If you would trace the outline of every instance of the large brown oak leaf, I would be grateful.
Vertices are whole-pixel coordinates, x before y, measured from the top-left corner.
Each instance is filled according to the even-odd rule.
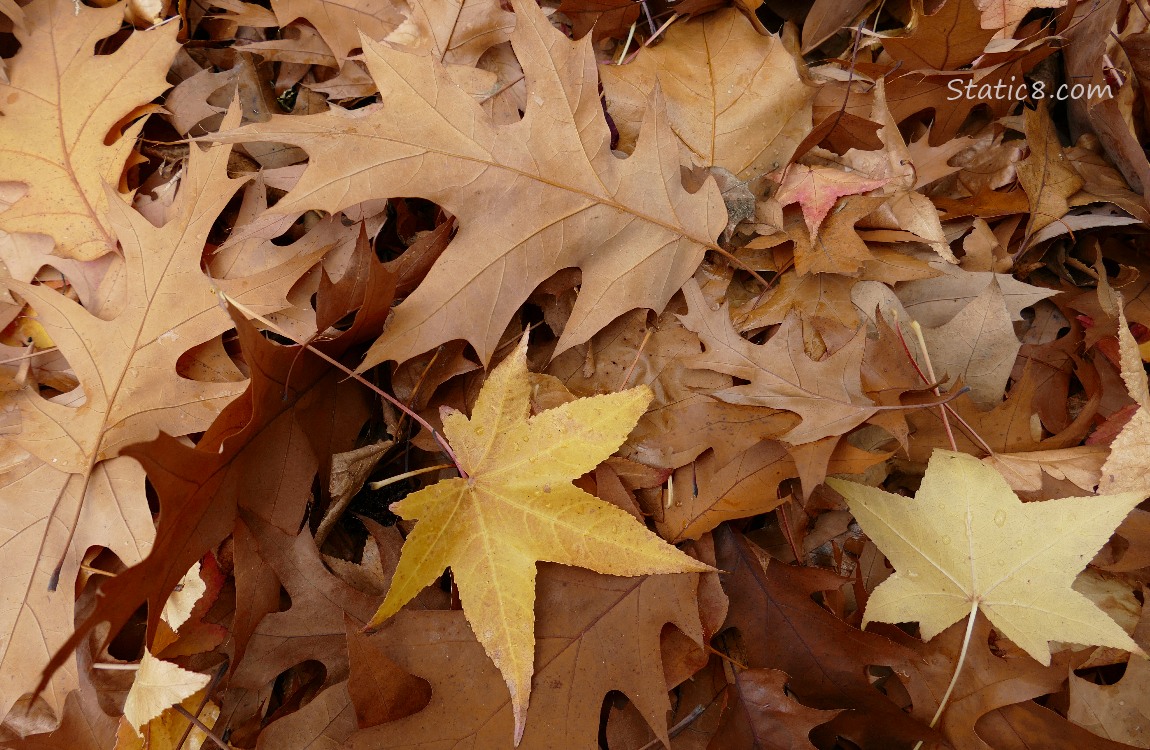
[[[486,363],[513,314],[540,283],[562,269],[576,267],[582,270],[581,291],[559,343],[558,351],[583,342],[624,312],[640,307],[661,309],[690,277],[727,222],[721,194],[711,180],[692,195],[681,184],[678,141],[668,127],[661,95],[657,91],[633,155],[623,160],[614,156],[598,92],[596,62],[590,39],[573,42],[561,35],[534,4],[516,0],[516,26],[511,40],[525,73],[529,99],[522,121],[496,126],[473,98],[453,84],[442,64],[431,57],[406,53],[363,39],[364,59],[382,95],[382,103],[352,111],[335,109],[314,116],[283,116],[211,137],[226,142],[278,142],[306,149],[311,160],[300,182],[271,210],[280,215],[297,215],[311,209],[335,212],[368,199],[399,196],[420,197],[437,202],[457,217],[461,229],[420,286],[398,306],[381,339],[368,351],[363,369],[387,360],[404,361],[453,339],[467,339]]]

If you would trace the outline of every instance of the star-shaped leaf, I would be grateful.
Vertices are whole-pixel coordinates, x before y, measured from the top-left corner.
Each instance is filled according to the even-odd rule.
[[[478,397],[470,419],[455,411],[444,417],[444,431],[466,476],[444,480],[390,506],[397,515],[419,521],[407,539],[388,594],[368,627],[380,625],[451,566],[464,611],[478,639],[504,677],[511,694],[518,743],[523,734],[533,670],[536,562],[543,561],[587,568],[606,574],[633,576],[648,574],[709,571],[710,567],[673,548],[640,525],[629,514],[578,489],[570,481],[594,468],[620,447],[654,396],[647,385],[612,394],[579,399],[529,417],[530,394],[524,337],[516,351],[491,372]]]
[[[1146,496],[1138,492],[1022,503],[999,473],[969,454],[935,450],[914,500],[871,487],[832,478],[826,482],[846,498],[853,516],[895,567],[896,573],[875,589],[867,605],[863,622],[920,622],[922,636],[928,640],[969,614],[975,605],[998,630],[1042,664],[1050,664],[1049,640],[1112,647],[1142,653],[1133,640],[1086,597],[1070,588],[1075,578],[1130,511]]]

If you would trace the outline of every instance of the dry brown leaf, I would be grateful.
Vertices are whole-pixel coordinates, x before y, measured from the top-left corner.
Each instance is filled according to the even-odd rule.
[[[931,15],[922,14],[920,5],[906,36],[882,38],[883,49],[895,60],[910,69],[945,70],[956,70],[969,64],[983,53],[996,31],[981,28],[981,15],[973,0],[948,0]]]
[[[512,40],[531,86],[523,121],[497,127],[472,98],[449,81],[440,62],[368,42],[364,57],[387,104],[306,117],[279,117],[217,137],[226,141],[291,143],[308,149],[310,162],[298,185],[272,208],[274,215],[291,217],[314,207],[333,212],[370,198],[392,195],[417,196],[436,201],[456,216],[460,230],[423,282],[396,310],[384,333],[360,367],[367,368],[388,359],[402,361],[456,338],[468,340],[486,363],[515,310],[542,281],[565,267],[582,268],[581,291],[559,343],[559,351],[583,342],[623,312],[640,307],[662,308],[691,274],[726,223],[722,199],[711,181],[692,196],[681,185],[677,144],[666,124],[658,97],[639,145],[630,158],[621,161],[609,152],[609,133],[595,85],[595,64],[590,39],[572,43],[553,28],[540,10],[516,0],[517,23]],[[508,190],[531,198],[527,201],[505,199]],[[598,252],[608,242],[626,253]],[[423,95],[430,89],[439,92],[433,102]],[[346,159],[349,148],[361,158]]]
[[[58,255],[87,260],[115,250],[116,242],[110,218],[124,199],[104,186],[117,187],[143,121],[128,126],[121,135],[117,130],[128,120],[154,110],[148,104],[168,87],[165,76],[177,48],[175,24],[132,34],[114,54],[94,56],[96,43],[117,31],[124,17],[121,7],[98,9],[61,0],[38,0],[24,8],[26,29],[16,29],[21,48],[8,67],[9,83],[0,83],[4,111],[0,121],[0,180],[24,183],[28,193],[0,215],[0,227],[3,231],[48,234],[54,238]]]
[[[991,284],[976,298],[949,321],[940,327],[923,329],[923,335],[935,373],[940,378],[946,377],[945,384],[952,384],[959,379],[971,388],[971,398],[979,405],[990,406],[999,402],[1003,395],[1021,345],[1014,331],[998,282],[992,280]]]
[[[1044,99],[1039,101],[1039,106],[1034,109],[1027,108],[1025,112],[1025,127],[1031,154],[1016,166],[1019,182],[1028,195],[1031,209],[1026,233],[1031,236],[1064,217],[1069,209],[1068,199],[1083,186],[1084,181],[1065,154]]]
[[[1098,486],[1103,463],[1109,452],[1105,447],[1089,445],[1063,449],[1022,453],[998,453],[985,457],[984,461],[997,469],[1016,492],[1036,492],[1042,489],[1044,474],[1055,479],[1070,481],[1082,489],[1091,491]],[[1098,491],[1107,494],[1122,490],[1109,488]]]
[[[765,345],[755,345],[739,336],[731,324],[726,303],[717,309],[709,309],[697,284],[693,280],[683,287],[690,307],[688,315],[681,317],[685,326],[699,334],[706,348],[706,352],[686,360],[691,367],[713,370],[749,381],[749,383],[718,391],[712,395],[729,403],[783,409],[802,416],[801,424],[780,437],[787,442],[800,444],[843,433],[863,423],[880,409],[862,391],[860,370],[866,334],[861,329],[840,349],[821,361],[812,360],[804,349],[802,327],[797,316],[790,316]]]
[[[634,148],[657,84],[666,100],[668,124],[700,165],[723,167],[745,182],[787,164],[798,144],[810,130],[812,89],[799,73],[795,55],[783,38],[758,33],[746,16],[733,8],[727,8],[669,27],[663,44],[643,49],[632,63],[599,68],[607,106],[620,133],[620,147],[629,152]]]
[[[232,327],[207,277],[199,269],[204,241],[215,218],[242,181],[226,178],[227,147],[191,155],[175,219],[158,229],[124,203],[113,201],[109,225],[120,239],[125,260],[123,301],[103,300],[104,320],[48,287],[7,280],[8,287],[35,307],[40,320],[80,377],[81,389],[49,401],[29,387],[11,395],[8,403],[20,409],[20,432],[7,437],[18,451],[33,454],[2,480],[0,499],[5,512],[23,519],[0,539],[0,558],[12,581],[24,581],[0,620],[0,675],[0,714],[21,694],[34,686],[35,674],[69,634],[74,617],[70,590],[82,555],[93,543],[109,547],[128,564],[141,560],[151,544],[153,527],[144,492],[143,472],[135,462],[118,456],[125,445],[155,436],[159,429],[179,436],[205,429],[228,401],[244,389],[244,383],[192,381],[178,376],[175,364],[182,353]],[[54,686],[49,699],[56,709],[64,696]],[[54,593],[48,583],[57,577],[64,584]]]

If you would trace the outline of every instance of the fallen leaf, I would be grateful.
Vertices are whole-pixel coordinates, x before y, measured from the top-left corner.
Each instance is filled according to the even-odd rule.
[[[796,701],[787,688],[788,675],[778,670],[768,669],[749,669],[736,671],[732,687],[734,706],[728,709],[723,722],[712,739],[710,747],[751,748],[755,749],[782,748],[789,750],[815,750],[808,738],[811,729],[832,719],[841,711],[811,709]]]
[[[731,325],[726,304],[716,310],[709,310],[697,285],[693,280],[684,287],[690,312],[681,318],[685,326],[699,334],[706,348],[705,352],[687,360],[692,367],[714,370],[749,381],[748,385],[739,385],[712,394],[729,403],[767,407],[792,411],[802,417],[802,423],[779,438],[793,444],[800,444],[843,433],[860,424],[877,412],[879,407],[869,400],[862,390],[860,370],[866,333],[861,330],[835,353],[820,361],[813,360],[805,353],[801,327],[797,316],[791,315],[765,345],[755,345],[739,336]]]
[[[625,512],[579,490],[569,481],[595,467],[621,444],[653,397],[649,388],[642,386],[618,393],[580,399],[528,418],[530,389],[526,364],[526,334],[514,353],[490,373],[469,420],[457,411],[444,417],[444,431],[467,478],[446,479],[391,506],[396,515],[419,522],[408,536],[389,593],[369,624],[376,629],[451,566],[465,613],[484,649],[505,678],[514,708],[516,744],[523,737],[533,670],[535,567],[537,561],[557,562],[617,575],[704,572],[710,568],[660,541]]]
[[[1068,199],[1083,186],[1084,181],[1065,154],[1043,98],[1034,109],[1027,108],[1024,116],[1027,139],[1030,149],[1030,155],[1016,166],[1019,182],[1028,195],[1031,208],[1027,229],[1027,235],[1034,235],[1044,228],[1060,220],[1070,210]]]
[[[130,119],[156,111],[149,103],[167,88],[166,71],[177,49],[175,24],[133,34],[111,55],[94,55],[95,44],[118,29],[123,19],[123,9],[75,6],[63,0],[40,0],[23,8],[25,23],[15,31],[22,47],[8,65],[8,78],[0,87],[5,106],[0,125],[0,150],[4,164],[3,179],[25,183],[28,193],[0,215],[0,230],[51,235],[56,243],[56,252],[64,257],[89,260],[114,251],[116,235],[109,221],[112,202],[123,205],[123,199],[105,186],[117,186],[144,121],[120,129]]]
[[[607,107],[620,134],[620,147],[629,152],[636,146],[647,111],[655,98],[656,81],[666,104],[666,114],[671,128],[701,166],[720,166],[746,182],[788,163],[796,147],[810,129],[812,88],[800,75],[793,50],[778,36],[760,34],[744,14],[731,7],[670,26],[663,44],[643,49],[632,63],[599,67]]]
[[[387,359],[402,361],[456,338],[467,339],[486,363],[508,321],[539,283],[563,268],[580,267],[583,273],[580,293],[557,349],[581,343],[622,313],[637,307],[662,308],[695,269],[726,223],[721,197],[710,182],[692,196],[682,187],[676,145],[664,119],[662,97],[657,97],[639,145],[627,160],[618,160],[608,149],[610,136],[596,89],[591,39],[571,43],[550,25],[543,13],[516,0],[517,24],[511,39],[531,85],[523,121],[497,127],[470,96],[450,82],[440,62],[365,41],[364,57],[386,104],[304,117],[281,116],[212,138],[219,141],[289,143],[307,149],[310,161],[299,183],[271,209],[278,216],[293,216],[315,207],[332,213],[367,199],[390,195],[425,197],[448,209],[458,220],[460,230],[418,288],[398,307],[386,330],[360,366],[363,370]],[[523,189],[533,196],[530,204],[505,199],[508,190]],[[606,241],[629,248],[625,254],[597,253]],[[433,88],[439,91],[434,103],[422,94]],[[564,143],[559,151],[544,144]],[[346,159],[350,148],[360,158]]]
[[[530,750],[594,747],[606,692],[619,689],[631,699],[657,736],[667,739],[666,717],[670,709],[659,638],[668,622],[698,645],[702,640],[697,599],[697,576],[655,576],[624,578],[599,575],[577,568],[543,564],[539,569],[536,638],[536,669],[526,729],[519,747]],[[377,635],[380,649],[406,671],[432,682],[432,698],[426,709],[407,718],[356,733],[345,745],[351,750],[409,747],[413,744],[465,743],[477,748],[511,747],[516,705],[503,686],[502,675],[485,655],[462,611],[403,611],[383,624]]]
[[[1021,344],[1015,333],[1001,291],[993,279],[991,284],[974,300],[946,323],[939,327],[923,329],[923,336],[935,372],[948,386],[960,379],[971,388],[971,397],[978,404],[985,407],[998,403],[1003,396]]]
[[[146,649],[124,706],[124,717],[139,734],[143,727],[168,709],[204,689],[211,680],[210,676],[186,670],[175,664],[155,658]]]
[[[908,28],[909,33],[904,36],[889,36],[882,39],[883,49],[895,60],[910,69],[945,70],[956,70],[969,64],[982,54],[995,34],[995,29],[982,29],[980,11],[973,0],[948,0],[929,15],[918,12]]]
[[[852,513],[868,535],[891,560],[897,572],[875,590],[868,602],[863,622],[919,622],[923,637],[929,640],[954,623],[979,611],[1015,644],[1044,666],[1050,664],[1049,640],[1115,647],[1141,654],[1141,650],[1125,632],[1081,594],[1069,588],[1074,578],[1143,496],[1140,492],[1085,498],[1068,498],[1023,504],[997,472],[970,455],[935,450],[914,501],[872,487],[830,478],[827,483],[846,498]]]
[[[793,164],[786,169],[782,181],[774,197],[783,207],[797,202],[802,210],[810,238],[813,242],[823,221],[838,199],[845,196],[861,194],[880,188],[886,184],[886,180],[870,179],[855,172],[823,167]]]

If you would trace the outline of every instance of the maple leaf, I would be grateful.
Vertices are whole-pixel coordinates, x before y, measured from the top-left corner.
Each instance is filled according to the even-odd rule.
[[[799,203],[812,242],[816,239],[821,223],[840,197],[859,194],[880,188],[886,184],[887,179],[870,179],[865,176],[849,171],[824,167],[793,164],[786,169],[782,182],[774,197],[782,206]]]
[[[852,513],[864,531],[890,559],[897,572],[872,592],[862,622],[919,622],[923,638],[928,640],[975,610],[983,612],[994,626],[1041,664],[1050,664],[1049,640],[1114,647],[1142,654],[1135,642],[1087,598],[1069,587],[1078,573],[1107,540],[1124,517],[1146,496],[1135,492],[1093,497],[1066,498],[1023,504],[995,470],[970,455],[948,451],[935,451],[914,500],[848,481],[830,478],[827,483],[846,498]]]
[[[297,215],[314,208],[334,212],[363,201],[386,196],[416,196],[435,201],[456,216],[460,230],[417,289],[398,306],[381,339],[369,350],[361,370],[388,360],[403,361],[455,338],[468,340],[486,363],[511,317],[539,283],[566,267],[582,269],[580,292],[558,346],[560,350],[582,342],[624,312],[639,307],[662,308],[694,270],[726,224],[725,208],[713,180],[693,195],[682,188],[677,143],[666,125],[661,95],[650,109],[647,126],[632,156],[622,161],[610,153],[610,135],[597,91],[595,62],[590,38],[573,43],[552,27],[537,5],[515,0],[516,24],[511,41],[524,68],[529,94],[523,120],[499,127],[469,95],[450,82],[442,64],[431,57],[406,53],[364,40],[364,58],[386,104],[308,116],[280,116],[211,138],[231,142],[263,141],[298,145],[309,153],[310,161],[299,183],[271,209],[275,215]]]
[[[681,317],[685,326],[699,334],[707,351],[688,359],[692,367],[716,370],[751,382],[715,392],[713,396],[729,403],[763,406],[795,412],[802,417],[802,422],[779,438],[793,444],[812,442],[833,435],[840,435],[864,422],[881,408],[867,397],[862,389],[860,370],[866,336],[862,328],[844,345],[825,359],[816,361],[807,356],[803,344],[802,327],[797,315],[790,315],[765,345],[755,345],[738,335],[731,324],[726,303],[716,311],[708,309],[697,284],[692,280],[683,289],[689,305],[689,314]]]
[[[516,743],[522,738],[529,699],[534,651],[534,609],[536,562],[544,561],[584,567],[603,573],[634,576],[655,573],[703,572],[712,569],[661,541],[627,513],[585,493],[569,482],[602,462],[622,443],[654,396],[646,385],[618,393],[579,399],[528,418],[530,389],[526,364],[527,338],[524,334],[516,351],[492,371],[479,395],[470,419],[455,411],[444,417],[444,431],[466,477],[444,480],[390,506],[396,514],[419,522],[408,536],[388,594],[369,625],[376,628],[451,566],[464,611],[480,643],[504,676],[514,706]]]
[[[635,145],[657,82],[665,99],[670,127],[701,165],[723,167],[745,182],[786,164],[811,127],[812,87],[800,76],[793,53],[779,36],[760,34],[744,14],[733,8],[725,9],[669,27],[663,45],[644,48],[633,62],[625,65],[604,65],[599,69],[607,105],[620,134],[620,147],[627,151]]]
[[[110,219],[111,202],[124,203],[118,194],[105,191],[105,184],[117,185],[143,121],[127,127],[121,136],[116,126],[150,111],[148,103],[168,87],[165,74],[178,48],[175,24],[131,34],[113,54],[95,56],[96,43],[117,31],[124,17],[121,7],[97,9],[60,0],[38,0],[24,8],[26,27],[17,27],[16,36],[22,47],[8,67],[9,82],[0,83],[0,99],[4,108],[0,123],[0,180],[25,183],[28,194],[0,215],[0,229],[9,232],[48,234],[54,238],[59,256],[88,260],[115,250],[116,242]]]

